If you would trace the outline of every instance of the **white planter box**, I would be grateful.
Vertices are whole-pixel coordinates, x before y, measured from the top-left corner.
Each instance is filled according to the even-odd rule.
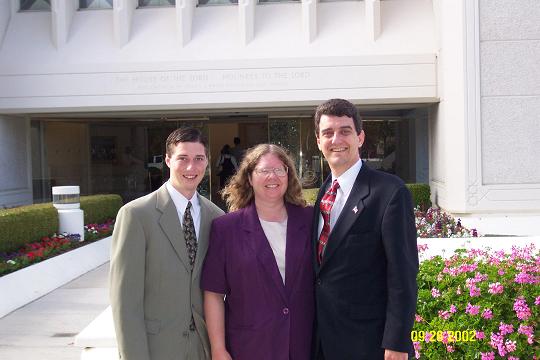
[[[6,275],[0,278],[0,318],[21,307],[37,299],[93,269],[109,261],[111,237],[106,238],[54,257]]]

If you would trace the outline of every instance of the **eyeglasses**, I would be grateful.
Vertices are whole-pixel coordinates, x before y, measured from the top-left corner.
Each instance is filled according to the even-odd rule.
[[[277,176],[279,177],[283,177],[287,176],[288,172],[288,167],[285,166],[284,168],[255,168],[254,171],[257,175],[268,177],[273,173]]]

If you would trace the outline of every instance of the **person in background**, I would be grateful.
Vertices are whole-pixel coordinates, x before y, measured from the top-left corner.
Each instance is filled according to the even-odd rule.
[[[242,162],[245,151],[241,146],[241,139],[238,137],[234,137],[233,141],[234,143],[234,147],[231,148],[231,153],[235,158],[238,164]]]
[[[118,213],[112,240],[110,271],[110,298],[120,359],[127,360],[176,359],[181,360],[210,359],[209,342],[203,316],[202,293],[199,286],[199,276],[208,245],[210,223],[224,212],[208,200],[198,194],[196,190],[204,175],[208,164],[206,142],[199,130],[191,128],[182,128],[171,132],[166,143],[166,164],[170,169],[170,179],[157,190],[123,206]]]
[[[220,152],[220,156],[216,165],[219,171],[218,175],[220,179],[220,188],[222,189],[226,186],[227,182],[232,175],[236,172],[238,168],[238,164],[235,157],[231,153],[230,145],[225,144]]]
[[[331,172],[321,188],[315,205],[313,231],[313,256],[316,278],[316,359],[335,360],[353,359],[358,360],[406,360],[413,350],[410,334],[413,325],[417,299],[417,287],[416,278],[419,266],[416,239],[415,221],[411,196],[403,181],[397,177],[380,171],[372,170],[361,161],[359,151],[365,139],[360,117],[355,106],[344,99],[332,99],[318,106],[315,115],[315,127],[318,146],[328,162]]]
[[[204,263],[200,286],[204,291],[204,304],[213,360],[233,359],[238,360],[274,360],[278,359],[311,360],[311,345],[314,311],[313,284],[313,270],[311,259],[310,229],[313,209],[306,206],[293,162],[283,149],[276,145],[262,144],[248,150],[238,171],[222,192],[231,213],[217,219],[212,224],[209,249]]]

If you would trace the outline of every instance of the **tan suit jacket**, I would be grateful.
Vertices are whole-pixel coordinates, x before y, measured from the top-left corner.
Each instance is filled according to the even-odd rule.
[[[212,220],[224,212],[205,198],[198,195],[201,208],[201,216],[196,260],[192,274],[190,268],[188,254],[177,210],[164,184],[156,191],[123,206],[118,213],[112,240],[110,282],[110,297],[120,357],[129,360],[187,360],[210,359],[210,348],[203,313],[202,293],[199,285],[201,268],[207,251],[210,227]],[[190,331],[189,326],[192,315],[194,319],[196,330]]]

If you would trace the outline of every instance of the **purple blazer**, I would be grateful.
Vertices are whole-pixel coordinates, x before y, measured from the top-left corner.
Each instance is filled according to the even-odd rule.
[[[201,278],[201,289],[209,291],[225,294],[225,327],[227,348],[234,360],[309,360],[311,356],[311,346],[314,312],[314,273],[311,256],[310,232],[312,221],[313,207],[304,208],[286,203],[288,215],[286,245],[285,286],[280,275],[273,252],[261,226],[254,203],[247,207],[215,219],[212,223],[209,246],[203,267]]]

